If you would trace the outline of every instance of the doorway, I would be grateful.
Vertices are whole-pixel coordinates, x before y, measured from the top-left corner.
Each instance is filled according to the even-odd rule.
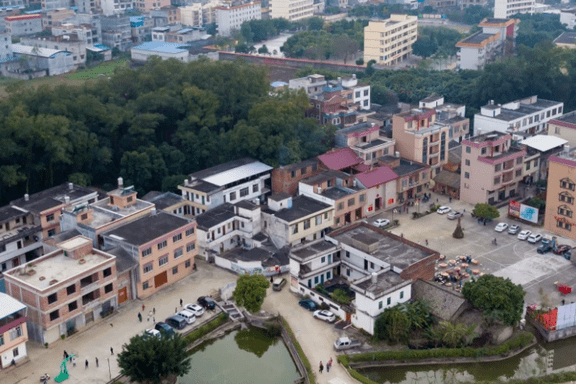
[[[118,300],[119,304],[121,304],[127,300],[127,287],[122,287],[118,292]]]
[[[155,287],[157,288],[167,283],[167,271],[165,271],[159,274],[154,277]]]

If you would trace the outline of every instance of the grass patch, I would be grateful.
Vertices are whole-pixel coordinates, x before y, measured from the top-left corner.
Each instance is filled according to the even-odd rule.
[[[184,337],[184,340],[188,343],[186,344],[191,344],[220,326],[221,325],[228,321],[229,317],[227,313],[220,313],[217,317],[209,322],[210,323],[205,324]]]
[[[280,316],[280,318],[293,343],[294,344],[301,359],[307,371],[310,384],[316,384],[315,376],[308,359],[304,353],[300,345],[296,339],[293,332],[288,324],[285,319]]]
[[[68,79],[75,80],[91,80],[96,79],[99,77],[107,77],[113,75],[115,69],[119,67],[123,66],[127,63],[127,59],[121,59],[117,60],[104,62],[94,67],[76,71],[73,73],[66,76]]]

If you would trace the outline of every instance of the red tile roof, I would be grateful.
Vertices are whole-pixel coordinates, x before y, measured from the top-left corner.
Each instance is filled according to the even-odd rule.
[[[553,162],[561,164],[566,165],[573,167],[576,167],[576,159],[573,160],[562,157],[558,157],[558,156],[553,155],[548,158],[549,163],[550,162]]]
[[[398,178],[398,175],[390,168],[386,166],[382,166],[371,171],[366,172],[356,175],[356,178],[367,188],[371,188],[377,185],[383,184]]]
[[[353,169],[357,170],[359,172],[365,172],[370,170],[370,166],[369,166],[365,164],[359,164],[353,167]]]
[[[363,162],[363,160],[356,155],[350,148],[343,148],[318,156],[318,159],[327,167],[332,170],[339,170],[350,167]]]

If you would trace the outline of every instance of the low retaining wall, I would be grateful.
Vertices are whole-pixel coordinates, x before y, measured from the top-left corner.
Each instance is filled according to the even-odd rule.
[[[366,71],[366,67],[362,66],[325,61],[309,60],[304,59],[282,58],[261,56],[231,52],[219,51],[219,60],[226,60],[231,61],[239,59],[243,59],[248,62],[260,65],[299,68],[312,67],[318,69],[323,69],[335,71],[362,72]]]
[[[298,287],[298,293],[304,296],[308,295],[315,302],[319,305],[325,302],[330,308],[329,310],[342,319],[346,321],[346,311],[343,305],[337,303],[328,298],[320,293],[301,284]]]
[[[542,325],[533,319],[529,316],[526,316],[527,322],[536,328],[539,333],[543,338],[546,342],[550,342],[554,341],[568,338],[576,336],[576,326],[569,327],[559,330],[549,331],[542,327]]]

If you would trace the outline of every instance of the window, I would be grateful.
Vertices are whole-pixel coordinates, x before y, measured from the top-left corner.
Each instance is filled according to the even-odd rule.
[[[404,291],[401,291],[400,294],[400,299],[403,299],[404,295]]]
[[[338,205],[338,210],[343,210],[344,208],[344,203],[342,202],[341,201]]]
[[[466,153],[471,153],[471,147],[470,146],[466,146]]]
[[[352,198],[348,200],[348,207],[355,205],[355,198]]]
[[[51,321],[53,321],[59,318],[59,310],[56,310],[52,312],[49,315],[50,322]]]
[[[317,226],[321,224],[322,224],[322,215],[319,215],[315,217],[315,225]]]
[[[181,240],[182,238],[182,234],[180,234],[182,233],[178,234],[174,236],[173,237],[173,243],[175,243]]]
[[[55,293],[48,296],[48,304],[52,304],[57,301],[57,293]]]
[[[292,226],[292,234],[297,234],[298,232],[298,224],[294,224],[296,225]]]
[[[324,213],[324,219],[327,220],[328,218],[328,212]]]
[[[183,254],[183,249],[181,248],[174,251],[174,259],[176,259],[182,256]]]
[[[565,216],[572,217],[573,213],[567,206],[563,205],[563,206],[558,207],[558,214],[564,215]]]
[[[370,262],[370,268],[373,269],[374,269],[374,263],[372,262]]]
[[[189,228],[191,229],[186,230],[186,237],[193,235],[195,230],[194,228]]]
[[[466,166],[470,166],[471,164],[470,160],[468,158],[467,160],[466,158],[465,163]]]
[[[147,281],[145,282],[143,282],[143,290],[147,290],[149,287],[149,282]]]
[[[189,268],[191,265],[191,260],[186,260],[185,264],[185,268]]]
[[[50,214],[46,216],[46,220],[49,221],[54,221],[54,214]]]
[[[538,159],[535,159],[534,162],[534,167],[538,166]]]
[[[522,172],[521,168],[520,170],[516,170],[515,175],[517,177],[521,177],[522,173]]]
[[[560,187],[566,189],[568,189],[574,191],[576,186],[569,178],[565,178],[560,181]]]
[[[51,237],[55,235],[56,234],[56,230],[54,229],[52,229],[47,232],[47,233],[49,237]]]
[[[164,240],[164,241],[158,244],[158,250],[160,250],[166,247],[167,245],[167,240]]]
[[[236,200],[236,192],[231,192],[230,195],[230,201],[232,201]]]
[[[383,308],[383,302],[381,301],[380,300],[378,308],[381,309]]]
[[[565,202],[572,204],[573,204],[574,200],[574,197],[568,193],[566,192],[562,192],[559,196],[559,200]]]
[[[145,257],[151,254],[152,253],[152,249],[150,248],[148,248],[142,251],[142,257]]]
[[[145,274],[151,272],[153,269],[153,262],[152,262],[145,264],[143,267],[143,273]]]
[[[254,194],[255,193],[259,191],[259,186],[258,184],[254,184],[252,188]]]
[[[369,92],[368,90],[364,90],[364,96],[368,96]]]
[[[14,349],[13,350],[13,357],[17,357],[19,354],[19,350],[20,349],[16,348]]]
[[[75,301],[68,304],[68,311],[71,312],[77,309],[78,307],[77,301]]]
[[[557,227],[559,228],[563,228],[569,231],[571,231],[571,224],[567,223],[562,220],[557,220]]]
[[[249,188],[242,188],[240,191],[240,197],[244,197],[248,195],[249,193]]]
[[[346,257],[349,258],[350,258],[350,252],[348,251],[346,251]]]
[[[3,334],[0,334],[0,346],[4,345],[4,338]]]
[[[178,267],[176,266],[177,267],[173,267],[172,270],[172,274],[175,275],[178,273]]]
[[[70,295],[76,292],[76,285],[71,285],[66,288],[67,292],[67,295]]]
[[[314,278],[314,283],[315,285],[319,283],[319,278],[320,277],[316,276]]]
[[[113,291],[113,283],[109,283],[111,284],[106,285],[104,288],[105,293],[109,293]]]
[[[296,176],[295,171],[291,171],[291,178],[295,178]]]
[[[168,263],[168,255],[166,255],[159,258],[159,266],[161,267]]]
[[[470,178],[470,176],[469,172],[465,172],[464,175],[465,178],[468,179]]]
[[[497,172],[501,170],[501,164],[496,164],[495,167],[495,172]]]
[[[133,201],[133,197],[131,196],[127,198],[127,201],[128,203]]]
[[[325,257],[321,257],[321,263],[325,263],[326,259]]]
[[[363,194],[359,196],[359,202],[361,203],[365,202],[366,196],[367,195]]]
[[[529,162],[527,162],[525,167],[527,171],[530,169],[531,165],[531,163]]]
[[[82,213],[81,218],[82,221],[87,220],[88,216],[88,214],[83,214]]]
[[[391,303],[391,299],[389,296],[387,299],[387,305],[390,305]]]
[[[312,220],[308,219],[304,221],[304,230],[306,230],[310,228],[311,221]]]

